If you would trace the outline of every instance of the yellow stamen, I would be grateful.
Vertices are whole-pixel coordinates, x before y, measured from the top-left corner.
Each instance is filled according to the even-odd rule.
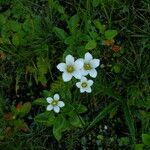
[[[84,69],[86,70],[90,70],[91,68],[90,64],[84,64]]]
[[[84,82],[80,85],[84,88],[87,87],[87,83],[85,82]]]
[[[58,105],[58,100],[53,100],[51,104],[51,105],[55,106]]]
[[[70,65],[71,66],[67,66],[67,72],[72,73],[74,71],[74,67]]]

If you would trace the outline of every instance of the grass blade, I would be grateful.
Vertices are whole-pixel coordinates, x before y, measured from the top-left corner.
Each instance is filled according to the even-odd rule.
[[[112,103],[103,109],[94,119],[87,128],[88,131],[90,128],[91,128],[101,120],[114,109],[117,107],[118,107],[119,103],[120,102],[116,101]]]

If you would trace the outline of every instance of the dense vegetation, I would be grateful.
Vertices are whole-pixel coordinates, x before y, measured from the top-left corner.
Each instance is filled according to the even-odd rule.
[[[83,0],[0,0],[0,149],[5,150],[42,150],[65,149],[70,150],[79,149],[88,150],[124,150],[128,149],[145,150],[150,150],[150,47],[150,0]],[[74,77],[69,82],[64,82],[62,75],[58,68],[58,64],[65,61],[68,55],[72,55],[75,59],[82,58],[89,52],[95,59],[100,59],[100,65],[96,68],[97,76],[93,78],[88,74],[87,79],[92,80],[91,93],[81,93],[81,88],[79,89],[75,84],[80,81]],[[47,98],[59,93],[60,99],[66,105],[61,108],[59,113],[47,110]],[[53,104],[58,102],[55,100]]]

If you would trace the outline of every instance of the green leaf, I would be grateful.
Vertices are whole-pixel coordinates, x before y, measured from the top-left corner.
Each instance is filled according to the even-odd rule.
[[[19,46],[20,44],[20,38],[18,34],[14,34],[12,38],[12,42],[15,46]]]
[[[81,118],[75,113],[73,113],[71,117],[69,119],[71,125],[75,127],[82,127],[82,123],[83,119],[81,122]]]
[[[86,49],[90,50],[96,48],[97,44],[94,40],[91,40],[86,44],[85,49]]]
[[[88,130],[94,126],[105,117],[107,116],[105,115],[107,115],[115,109],[116,109],[117,106],[118,108],[119,103],[120,102],[116,101],[110,104],[101,111],[94,119],[89,125],[87,128],[87,130]]]
[[[54,27],[53,30],[56,35],[59,39],[64,40],[67,38],[67,34],[63,29],[56,27]]]
[[[58,141],[60,140],[62,136],[62,132],[66,130],[67,128],[68,123],[67,122],[65,118],[61,115],[59,115],[55,120],[53,128],[53,133],[55,137]]]
[[[4,15],[0,14],[0,27],[6,23],[6,17]]]
[[[65,44],[72,45],[74,44],[74,40],[75,41],[73,36],[70,36],[65,39]]]
[[[79,20],[80,20],[78,15],[75,15],[71,17],[68,23],[68,25],[71,31],[73,31],[77,26],[79,22]]]
[[[144,144],[136,144],[135,146],[135,150],[143,150]]]
[[[116,30],[108,30],[106,31],[105,32],[105,38],[109,40],[113,39],[118,33]]]
[[[46,99],[42,98],[39,98],[35,100],[35,102],[34,100],[32,104],[37,105],[43,106],[47,106],[48,103],[47,103]]]
[[[95,20],[94,23],[97,29],[99,29],[99,32],[103,34],[105,31],[105,25],[102,25],[99,21]]]
[[[47,126],[50,126],[54,124],[55,118],[54,113],[52,112],[46,112],[39,114],[35,117],[35,121]]]
[[[93,7],[97,7],[99,5],[101,0],[93,0],[93,4],[92,2]]]
[[[26,104],[25,102],[19,110],[18,115],[21,117],[23,117],[30,112],[31,108],[31,103],[30,102],[26,102]]]
[[[135,132],[134,121],[132,117],[131,112],[129,108],[129,107],[125,101],[125,99],[122,103],[122,109],[123,109],[126,121],[127,124],[129,129],[132,140],[132,143],[136,144],[135,143]]]
[[[142,140],[145,145],[150,146],[150,134],[142,134]]]
[[[76,104],[78,103],[72,105],[74,106],[76,112],[80,114],[81,113],[83,113],[87,111],[87,110],[86,106],[85,106],[81,104]]]

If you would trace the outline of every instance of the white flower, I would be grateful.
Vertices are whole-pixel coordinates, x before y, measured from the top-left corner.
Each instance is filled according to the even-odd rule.
[[[82,75],[81,70],[82,67],[83,69],[83,61],[79,59],[78,59],[75,61],[73,56],[71,55],[67,55],[66,58],[66,63],[59,63],[57,66],[58,69],[62,72],[63,72],[62,77],[65,82],[69,81],[71,80],[73,76],[78,79],[81,79]]]
[[[82,61],[83,61],[84,64],[82,70],[82,75],[85,76],[89,74],[91,77],[95,78],[97,76],[97,72],[95,68],[97,68],[100,64],[100,60],[98,59],[93,59],[92,55],[91,55],[88,51],[85,55],[84,59],[79,59]]]
[[[60,97],[59,94],[55,94],[53,98],[49,97],[46,98],[46,99],[49,104],[47,107],[48,112],[49,111],[53,110],[57,113],[59,113],[61,107],[64,107],[65,105],[63,101],[59,101]]]
[[[84,92],[91,93],[92,89],[91,91],[91,87],[93,84],[93,80],[87,80],[87,78],[83,76],[80,81],[81,82],[77,82],[76,85],[79,89],[80,87],[80,92],[83,93]]]

